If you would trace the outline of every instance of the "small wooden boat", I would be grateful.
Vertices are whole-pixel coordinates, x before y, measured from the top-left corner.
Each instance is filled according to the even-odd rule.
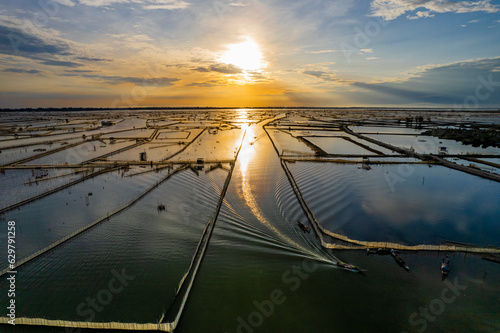
[[[346,263],[339,260],[338,262],[337,260],[337,266],[348,270],[356,273],[366,271],[364,270],[363,270],[358,267],[351,264]]]
[[[310,233],[310,228],[299,221],[296,222],[298,222],[298,226],[305,232]]]
[[[447,275],[449,273],[450,269],[451,260],[447,254],[446,256],[442,261],[441,268],[441,272],[443,275]]]
[[[409,267],[402,258],[398,256],[395,252],[391,252],[391,254],[398,265],[402,267],[406,270],[409,271],[410,269]]]

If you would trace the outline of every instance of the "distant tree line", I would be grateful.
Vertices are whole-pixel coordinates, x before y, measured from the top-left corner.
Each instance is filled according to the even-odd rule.
[[[356,110],[361,111],[365,110],[376,111],[374,110],[401,112],[415,111],[434,112],[465,112],[478,113],[482,112],[491,113],[499,113],[500,109],[484,109],[462,110],[455,110],[447,108],[414,108],[410,107],[406,108],[394,107],[319,107],[299,106],[295,107],[283,106],[272,106],[252,107],[248,106],[230,107],[214,107],[210,106],[200,107],[174,107],[120,107],[116,108],[102,107],[61,107],[57,108],[53,107],[23,108],[0,108],[0,112],[19,111],[38,111],[42,112],[59,111],[95,111],[126,110],[208,110],[212,109],[216,110],[225,109],[286,109],[294,110],[295,109],[318,110]]]
[[[449,139],[462,142],[463,144],[486,148],[491,146],[500,148],[500,125],[484,125],[480,127],[476,125],[470,128],[437,128],[428,130],[422,133],[424,135],[429,135],[437,137],[441,139]]]

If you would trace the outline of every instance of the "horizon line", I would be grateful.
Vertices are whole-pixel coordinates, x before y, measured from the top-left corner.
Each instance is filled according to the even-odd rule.
[[[0,112],[21,111],[105,111],[116,110],[120,111],[133,110],[214,110],[222,110],[227,109],[231,110],[244,109],[252,109],[259,110],[270,109],[301,110],[305,109],[320,110],[324,109],[337,110],[345,109],[356,110],[365,110],[369,109],[374,110],[390,110],[394,111],[403,110],[439,111],[460,112],[500,112],[500,106],[496,107],[480,108],[465,108],[443,107],[414,107],[392,106],[387,106],[383,107],[379,106],[335,106],[337,107],[327,106],[320,107],[316,106],[299,106],[295,107],[289,106],[257,106],[253,107],[243,106],[230,106],[226,107],[214,106],[188,106],[182,107],[167,106],[163,107],[153,106],[143,106],[139,107],[55,107],[38,107],[16,108],[0,108]]]

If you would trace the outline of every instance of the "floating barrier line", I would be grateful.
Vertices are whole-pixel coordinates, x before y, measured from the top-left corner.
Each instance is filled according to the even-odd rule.
[[[194,139],[187,144],[182,149],[175,153],[162,160],[163,161],[167,161],[172,158],[176,156],[186,150],[190,145],[196,141],[196,139],[200,137],[206,130],[206,128],[204,128]]]
[[[351,130],[346,126],[342,126],[342,130],[349,134],[353,135],[359,138],[379,145],[397,152],[426,161],[430,160],[438,163],[446,167],[450,168],[470,174],[494,181],[500,182],[500,175],[487,172],[481,170],[468,167],[450,162],[440,157],[434,155],[428,154],[420,154],[410,150],[404,149],[397,147],[391,145],[360,134],[356,133]]]
[[[76,137],[72,137],[61,139],[51,140],[38,142],[21,144],[17,145],[0,148],[0,150],[6,150],[24,148],[32,146],[43,145],[49,145],[57,142],[64,141],[68,141],[81,138],[81,136],[74,136]],[[30,138],[36,138],[40,136],[34,136],[32,137],[25,137],[17,139],[0,140],[0,144],[1,142],[12,141],[17,141]],[[51,135],[51,136],[58,135],[60,134],[53,134],[55,135]],[[62,134],[66,134],[68,133],[64,133]]]
[[[300,157],[290,156],[290,157],[281,155],[283,161],[291,163],[300,162],[328,163],[345,164],[359,164],[362,162],[358,160],[333,159],[323,158],[313,158],[303,157],[305,158]],[[368,164],[371,165],[385,165],[390,164],[394,165],[405,164],[415,164],[428,165],[433,163],[421,161],[376,161],[370,160]],[[344,157],[350,157],[349,155]]]
[[[92,173],[70,182],[49,190],[37,195],[21,201],[6,207],[0,210],[0,215],[8,211],[15,209],[24,205],[60,191],[72,186],[89,179],[105,173],[110,172],[117,170],[121,168],[121,167],[109,167]]]
[[[77,321],[55,320],[50,320],[42,318],[33,318],[17,317],[15,320],[16,325],[25,325],[44,326],[68,328],[100,329],[103,330],[123,330],[146,331],[156,331],[173,332],[173,330],[168,324],[148,323],[141,324],[135,323],[105,322],[87,322]],[[10,318],[6,317],[0,317],[0,324],[8,324]]]
[[[321,233],[321,228],[315,217],[313,213],[308,206],[305,201],[300,190],[286,164],[283,160],[280,159],[280,162],[285,173],[296,196],[303,210],[310,222],[316,234],[319,238],[322,246],[328,248],[328,243],[324,239],[322,231]]]
[[[326,156],[329,154],[317,145],[313,143],[309,140],[303,137],[300,136],[295,138],[303,142],[310,148],[314,151],[315,151],[316,155],[322,156]]]
[[[283,169],[302,208],[305,213],[324,247],[331,249],[342,250],[358,250],[370,248],[389,248],[412,251],[441,251],[458,252],[481,253],[487,253],[491,254],[500,253],[500,249],[489,247],[453,246],[445,245],[428,245],[424,244],[411,246],[388,242],[372,242],[355,240],[343,235],[337,234],[330,231],[325,228],[320,224],[307,204],[293,176],[287,166],[285,160],[280,158]],[[325,242],[324,239],[323,234],[348,243],[355,244],[352,246],[342,245]],[[275,149],[279,157],[279,152],[270,136],[266,131]]]
[[[159,130],[160,129],[156,128],[149,138],[149,141],[151,141],[155,139],[156,139],[159,134]]]
[[[52,154],[71,148],[82,144],[86,142],[86,140],[82,140],[84,141],[80,141],[70,144],[64,145],[58,148],[47,151],[44,152],[39,154],[19,160],[3,165],[1,166],[10,166],[18,164],[23,164]]]
[[[80,138],[83,136],[79,135],[79,136],[70,137],[62,139],[50,140],[40,142],[30,143],[21,144],[12,146],[8,146],[0,149],[2,150],[21,148],[37,145],[41,145],[48,144],[61,141],[66,141]],[[126,129],[107,132],[91,133],[92,131],[96,131],[100,129],[89,129],[91,130],[86,130],[75,132],[74,133],[83,133],[88,136],[100,137],[101,136],[116,133],[130,131],[130,129]],[[15,138],[4,140],[0,140],[0,142],[13,141],[17,141],[25,139],[36,138],[45,138],[62,135],[66,135],[71,133],[63,132],[65,133],[58,133],[52,134],[48,136],[44,135],[24,136],[21,138],[15,139]],[[148,129],[145,127],[140,127],[135,130],[144,129]]]
[[[159,144],[156,146],[148,148],[151,150],[152,149],[156,149],[168,147],[175,146],[179,144],[178,142],[171,142],[167,144]]]
[[[462,159],[467,160],[473,162],[479,163],[493,167],[498,168],[500,168],[500,164],[491,162],[489,161],[481,160],[473,157],[469,157],[468,155],[466,156],[461,156]]]
[[[198,270],[202,260],[213,230],[227,191],[235,164],[233,161],[232,165],[222,191],[214,219],[206,225],[188,271],[181,280],[176,293],[176,297],[181,289],[187,277],[191,272],[191,277],[178,312],[173,323],[148,323],[144,324],[111,322],[105,323],[68,321],[60,320],[50,320],[39,318],[16,318],[16,324],[29,325],[78,328],[101,329],[142,330],[155,330],[169,332],[173,332],[177,326],[184,308]],[[162,182],[169,178],[174,174],[189,168],[188,164],[179,168],[156,184],[130,203],[119,209],[109,214],[105,217],[81,229],[78,234],[90,228],[96,224],[104,220],[135,203],[156,187]],[[56,246],[76,236],[76,234],[67,237],[50,248],[46,248],[46,252]],[[9,318],[4,317],[0,317],[0,323],[8,323]],[[239,154],[242,144],[237,152],[236,159]],[[246,130],[242,142],[246,134]],[[19,263],[16,267],[20,266]],[[35,255],[37,256],[43,253]]]
[[[177,296],[181,289],[184,283],[184,282],[195,263],[196,255],[199,251],[202,245],[206,233],[208,229],[212,222],[208,222],[205,227],[202,233],[202,235],[197,245],[196,249],[192,258],[191,259],[190,265],[187,270],[183,277],[181,279],[178,285],[174,298]],[[175,298],[172,302],[173,304],[174,302]]]
[[[421,245],[411,246],[388,242],[372,242],[356,240],[350,238],[346,236],[334,233],[323,227],[317,220],[307,204],[293,176],[286,165],[286,161],[282,161],[282,165],[296,195],[298,196],[299,201],[315,230],[315,231],[320,230],[320,239],[323,246],[332,249],[347,249],[351,250],[356,249],[379,248],[389,248],[412,251],[440,251],[461,252],[484,253],[500,253],[500,249],[479,247],[463,246],[435,245]],[[347,246],[324,242],[321,232],[336,239],[356,245],[357,246]]]
[[[236,162],[238,156],[241,150],[246,134],[246,130],[245,130],[238,150],[235,156],[235,160],[232,164],[222,190],[213,220],[207,223],[194,255],[190,266],[186,274],[182,279],[175,296],[173,303],[175,302],[185,282],[189,278],[189,282],[187,286],[179,308],[172,322],[166,323],[159,323],[158,326],[162,325],[166,325],[164,328],[171,333],[176,328],[179,322],[191,290],[199,268],[202,262],[218,217],[223,203],[225,195],[229,186]]]
[[[323,235],[320,231],[318,225],[311,222],[316,220],[312,212],[307,205],[291,173],[283,160],[279,155],[279,152],[274,142],[265,127],[262,127],[268,136],[280,159],[280,162],[287,178],[288,178],[290,184],[304,212],[311,223],[316,234],[319,238],[322,246],[327,247],[328,244],[325,241]]]
[[[292,137],[305,139],[306,138],[340,138],[353,143],[373,153],[377,155],[384,156],[385,156],[385,154],[364,144],[354,140],[351,138],[346,136],[338,135],[333,136],[321,135],[306,135],[294,136]],[[325,156],[329,156],[333,154],[327,153],[326,152]],[[319,148],[319,147],[308,140],[311,144]]]
[[[448,161],[443,158],[436,156],[432,155],[429,157],[436,161],[440,164],[446,167],[450,168],[480,177],[498,182],[500,182],[500,175],[498,174],[487,172],[482,170],[469,167],[453,163]]]
[[[0,165],[0,172],[4,172],[6,170],[21,170],[42,168],[45,169],[79,169],[95,167],[96,168],[105,168],[121,166],[123,167],[138,166],[159,166],[167,166],[173,164],[177,165],[190,164],[197,164],[197,159],[192,159],[190,160],[177,160],[156,162],[152,161],[123,161],[119,160],[113,161],[98,161],[86,164],[86,162],[81,164],[41,165],[16,165],[4,167]],[[235,159],[217,159],[209,160],[205,159],[204,164],[221,163],[232,163]]]
[[[113,216],[130,207],[149,193],[162,183],[178,172],[185,170],[187,166],[183,166],[170,173],[165,177],[159,181],[158,181],[139,196],[123,206],[113,211],[85,226],[44,248],[16,262],[14,268],[7,268],[1,271],[0,272],[0,276],[4,275],[9,271],[15,270],[19,267],[26,263],[43,254],[51,250],[61,244],[77,236],[87,230],[108,219]]]
[[[342,138],[355,144],[363,148],[364,149],[374,153],[378,155],[383,155],[385,154],[380,151],[375,149],[357,141],[352,139],[353,138],[347,137],[342,136]]]
[[[51,180],[64,177],[76,175],[76,174],[91,171],[93,171],[91,167],[86,167],[88,168],[85,168],[79,172],[76,170],[72,171],[74,172],[66,173],[50,177],[45,177],[32,180],[25,181],[24,184],[25,185],[31,185],[31,184]]]
[[[138,142],[133,144],[111,152],[105,154],[91,159],[83,162],[81,164],[83,165],[88,164],[95,161],[102,159],[104,159],[110,156],[115,155],[120,153],[137,147],[142,145],[146,143],[148,143],[148,141],[141,141],[143,142]]]

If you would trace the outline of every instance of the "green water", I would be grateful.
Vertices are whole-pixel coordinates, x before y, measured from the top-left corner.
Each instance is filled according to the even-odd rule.
[[[297,225],[297,220],[307,221],[282,169],[270,140],[265,135],[250,145],[245,145],[240,154],[206,254],[195,281],[177,332],[498,332],[500,328],[500,266],[471,255],[450,253],[453,268],[444,282],[440,273],[440,262],[446,253],[401,253],[411,270],[407,272],[397,265],[391,256],[366,255],[363,251],[334,251],[322,249],[314,233],[306,234]],[[199,176],[188,170],[174,176],[133,206],[102,224],[20,268],[17,277],[17,316],[83,321],[87,320],[149,323],[157,321],[173,300],[176,287],[187,269],[206,222],[212,221],[227,171],[219,169]],[[375,166],[367,172],[347,165],[298,163],[289,166],[310,207],[323,225],[334,231],[343,231],[354,238],[380,240],[385,234],[393,241],[411,244],[426,242],[433,244],[445,238],[484,245],[499,245],[499,184],[440,167],[417,166],[413,173],[391,188],[384,175],[388,172],[398,173],[398,166]],[[82,222],[95,218],[104,203],[128,201],[139,186],[142,190],[162,175],[152,173],[135,187],[116,176],[97,178],[71,188],[72,193],[87,193],[89,186],[110,188],[108,194],[100,199],[92,216],[84,214],[86,205],[75,202],[73,213]],[[106,290],[117,272],[125,272],[131,279],[101,310],[92,312],[87,300]],[[45,199],[4,215],[4,220],[39,221],[46,228],[61,222],[37,217]],[[2,325],[0,332],[65,332],[65,329]],[[332,264],[336,257],[367,270],[362,275],[337,268]],[[27,239],[38,239],[34,230],[43,230],[41,226],[29,228],[27,223],[22,230]],[[5,309],[7,302],[5,284],[1,281],[0,304]],[[53,214],[66,211],[66,207],[50,204]],[[166,212],[156,211],[159,203],[166,204]],[[4,236],[0,241],[4,257],[5,240]]]

